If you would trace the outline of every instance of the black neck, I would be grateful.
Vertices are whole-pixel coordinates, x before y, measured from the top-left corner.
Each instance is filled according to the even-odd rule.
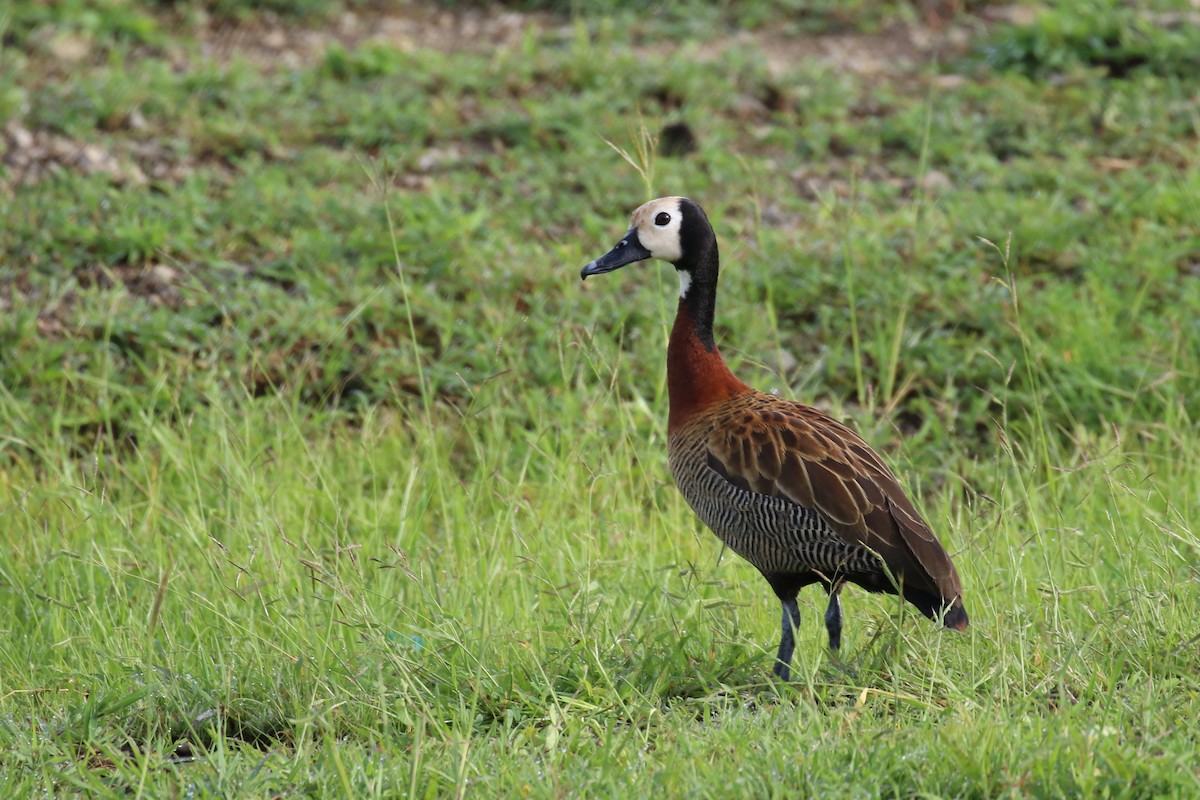
[[[688,203],[681,208],[684,216],[681,227],[684,236],[681,242],[684,258],[676,264],[676,269],[690,273],[691,279],[686,295],[680,299],[680,313],[685,312],[694,325],[694,334],[709,352],[715,351],[716,347],[713,335],[713,326],[719,265],[719,254],[715,235],[703,211],[696,204]]]
[[[716,349],[713,331],[717,282],[715,275],[702,281],[698,275],[694,274],[686,296],[679,300],[679,313],[684,314],[694,327],[693,332],[707,350],[711,352]]]

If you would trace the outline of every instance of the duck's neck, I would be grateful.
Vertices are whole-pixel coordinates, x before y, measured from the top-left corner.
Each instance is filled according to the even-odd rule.
[[[694,415],[715,404],[751,390],[731,373],[720,354],[713,336],[713,329],[718,269],[718,256],[715,241],[686,264],[677,265],[690,273],[691,279],[684,295],[680,299],[668,347],[669,431],[677,428]]]

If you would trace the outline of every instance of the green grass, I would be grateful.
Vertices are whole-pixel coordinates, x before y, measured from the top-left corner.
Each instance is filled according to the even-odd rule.
[[[1197,34],[1169,20],[1181,8],[1052,4],[1025,28],[959,19],[973,33],[969,48],[872,76],[801,57],[776,74],[752,45],[695,57],[742,25],[780,35],[869,34],[922,18],[909,4],[726,4],[636,18],[636,10],[530,4],[552,22],[499,49],[454,53],[348,41],[307,53],[298,65],[206,56],[207,21],[324,30],[344,7],[314,0],[277,24],[242,2],[152,4],[70,1],[1,11],[0,170],[0,796],[240,796],[1191,797],[1200,789],[1195,721],[1200,711],[1200,324]],[[580,285],[577,268],[612,245],[647,194],[688,193],[709,210],[725,261],[716,335],[736,372],[751,384],[825,406],[860,429],[898,471],[960,566],[973,628],[963,637],[940,631],[891,600],[848,591],[846,642],[840,659],[825,651],[819,592],[806,596],[792,685],[770,679],[779,610],[764,581],[705,531],[675,490],[666,467],[664,355],[676,288],[668,267],[647,265]],[[615,153],[669,123],[685,123],[697,138],[694,152],[654,156],[647,180]],[[90,173],[65,155],[24,162],[16,127],[58,153],[99,146],[119,166]],[[73,67],[53,56],[61,36],[87,44]]]

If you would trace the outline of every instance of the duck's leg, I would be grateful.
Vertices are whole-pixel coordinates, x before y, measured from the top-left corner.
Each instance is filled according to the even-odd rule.
[[[829,638],[829,646],[832,651],[838,651],[841,644],[841,639],[843,615],[840,600],[840,585],[835,585],[829,589],[829,603],[824,618]]]
[[[782,608],[782,625],[781,638],[775,664],[773,670],[774,674],[784,681],[790,680],[790,662],[793,655],[795,643],[795,630],[799,627],[800,615],[795,593],[788,597],[781,598]]]

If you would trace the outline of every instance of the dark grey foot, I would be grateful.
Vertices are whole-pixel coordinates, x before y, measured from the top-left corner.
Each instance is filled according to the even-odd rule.
[[[790,681],[790,663],[794,649],[794,633],[799,624],[799,610],[795,597],[788,600],[782,600],[782,622],[781,639],[773,671],[782,681]]]
[[[841,644],[842,622],[842,611],[839,595],[836,591],[830,594],[830,601],[824,617],[829,639],[829,648],[835,651],[839,649]]]

